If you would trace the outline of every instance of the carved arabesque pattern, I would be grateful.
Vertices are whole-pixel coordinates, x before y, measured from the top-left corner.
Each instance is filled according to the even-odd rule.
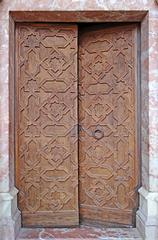
[[[136,97],[135,89],[136,83],[136,26],[128,27],[118,27],[111,29],[103,28],[99,30],[94,29],[88,30],[81,32],[79,46],[79,54],[80,58],[79,69],[80,76],[79,89],[80,94],[79,111],[80,130],[79,159],[80,198],[81,216],[84,219],[103,221],[127,224],[133,224],[133,211],[137,207],[136,188],[138,184],[137,171],[138,166],[136,138]],[[95,131],[100,133],[98,140],[95,136]]]
[[[25,218],[26,215],[32,216],[31,214],[39,216],[40,213],[58,213],[61,220],[57,221],[54,216],[51,223],[44,222],[39,224],[52,225],[60,225],[59,221],[63,224],[62,219],[65,219],[66,225],[70,223],[66,220],[67,212],[72,211],[72,219],[70,225],[78,223],[78,183],[77,130],[77,32],[77,27],[72,25],[52,24],[39,24],[19,24],[16,31],[17,39],[17,102],[16,106],[17,112],[16,124],[17,136],[17,163],[16,167],[17,171],[17,186],[20,190],[19,195],[19,207],[22,211],[23,217],[23,223],[29,224]],[[33,219],[30,225],[39,225]]]
[[[77,106],[78,102],[77,89],[77,29],[76,25],[62,24],[18,24],[16,31],[17,44],[16,49],[16,156],[16,182],[19,189],[19,206],[22,211],[24,225],[34,225],[53,226],[74,225],[78,224],[78,126]],[[81,218],[90,220],[123,224],[133,224],[133,214],[137,204],[136,188],[138,184],[137,134],[136,119],[136,74],[137,68],[136,55],[136,26],[125,26],[96,30],[86,28],[86,32],[80,30],[79,51],[79,130],[79,154],[80,206]]]

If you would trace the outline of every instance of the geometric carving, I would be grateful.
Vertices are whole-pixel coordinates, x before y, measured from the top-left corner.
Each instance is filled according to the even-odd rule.
[[[97,98],[93,98],[86,110],[87,113],[92,117],[94,121],[98,122],[99,120],[99,122],[104,119],[109,115],[112,113],[113,109],[109,103],[104,104],[101,98],[99,97]]]
[[[42,86],[41,87],[44,91],[48,92],[52,92],[55,88],[57,92],[58,91],[64,92],[66,90],[67,86],[65,82],[61,79],[56,81],[56,80],[53,81],[53,83],[51,79],[45,79],[43,82]]]
[[[109,51],[112,46],[112,44],[109,40],[105,39],[102,40],[94,41],[89,42],[87,45],[87,49],[89,53],[94,53],[105,52]]]
[[[17,187],[19,188],[19,207],[22,212],[23,220],[23,224],[28,226],[37,225],[52,226],[57,224],[63,227],[63,219],[65,225],[74,225],[78,224],[78,193],[77,134],[71,135],[71,131],[77,124],[77,105],[76,101],[77,95],[77,54],[77,27],[73,25],[55,24],[18,24],[16,30],[17,43],[16,64],[16,90],[17,94],[16,105],[17,112],[16,123],[16,130],[17,134],[16,141],[17,145],[16,166],[17,171],[16,180]]]
[[[101,56],[99,55],[94,58],[94,62],[89,64],[87,70],[91,71],[93,75],[93,76],[97,81],[98,77],[103,77],[105,73],[107,73],[112,69],[112,65],[107,62],[108,61],[103,61]]]
[[[60,190],[58,186],[55,185],[54,187],[49,190],[45,196],[47,200],[48,204],[50,208],[51,209],[55,212],[61,210],[64,206],[66,204],[70,201],[73,196],[68,192],[63,190]]]
[[[53,120],[53,118],[57,121],[59,121],[63,116],[64,115],[69,111],[69,109],[65,104],[64,102],[60,102],[59,98],[56,96],[51,97],[53,98],[48,99],[46,103],[43,107],[43,111]]]
[[[103,207],[106,203],[106,202],[111,200],[114,195],[113,191],[112,190],[109,186],[107,186],[103,183],[104,182],[100,180],[97,180],[93,181],[90,188],[85,190],[86,191],[86,195],[91,199],[92,199],[96,206],[99,207]]]
[[[109,158],[112,154],[113,154],[111,149],[107,146],[106,145],[103,149],[99,144],[95,146],[91,146],[88,150],[87,148],[87,154],[90,158],[91,159],[92,159],[94,163],[101,163],[105,161],[105,159]]]
[[[120,54],[116,55],[116,57],[114,61],[115,66],[116,70],[116,73],[115,71],[114,75],[116,78],[116,82],[120,82],[123,81],[123,82],[125,81],[124,77],[128,74],[128,71],[129,67],[127,62],[126,61],[126,56],[122,53],[118,53]]]
[[[87,175],[93,178],[97,178],[110,179],[110,177],[114,176],[113,175],[112,171],[113,171],[112,169],[100,167],[93,167],[88,170],[87,171]]]
[[[106,83],[102,83],[100,88],[100,82],[99,84],[95,84],[88,86],[87,92],[90,94],[94,95],[98,94],[98,95],[102,94],[100,95],[104,94],[108,94],[112,89],[111,86],[110,86]]]
[[[123,224],[133,225],[133,214],[137,206],[136,191],[136,187],[138,184],[137,170],[138,164],[136,140],[136,98],[135,100],[136,93],[135,89],[136,85],[136,70],[137,66],[136,55],[136,26],[122,26],[124,27],[105,28],[87,28],[86,31],[80,31],[79,48],[79,54],[80,58],[79,67],[79,89],[80,93],[79,104],[79,122],[82,130],[79,133],[79,147],[80,211],[81,218],[85,220]]]
[[[79,31],[79,50],[77,44],[77,25],[61,24],[29,24],[18,23],[16,30],[17,43],[16,49],[16,183],[19,190],[19,207],[22,212],[24,226],[50,226],[77,225],[79,221],[78,206],[78,191],[80,202],[80,218],[103,222],[107,222],[132,225],[134,212],[137,206],[137,198],[136,188],[138,184],[138,164],[136,138],[136,75],[137,69],[136,52],[136,27],[131,25],[127,26],[110,28],[102,28],[84,31]],[[77,72],[77,51],[79,58],[79,76]],[[79,80],[79,90],[77,85]]]

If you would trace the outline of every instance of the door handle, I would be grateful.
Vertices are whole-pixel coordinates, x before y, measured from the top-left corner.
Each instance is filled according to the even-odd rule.
[[[98,140],[102,138],[103,136],[104,138],[104,134],[103,131],[99,130],[101,129],[96,129],[93,133],[93,137]]]

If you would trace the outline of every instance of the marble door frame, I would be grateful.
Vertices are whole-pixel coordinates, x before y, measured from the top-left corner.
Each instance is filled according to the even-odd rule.
[[[139,208],[136,215],[136,227],[146,239],[156,239],[158,232],[158,223],[156,215],[158,211],[158,193],[151,192],[149,186],[149,50],[148,52],[149,44],[149,14],[148,10],[130,11],[105,11],[99,10],[97,11],[10,11],[9,14],[9,183],[11,191],[4,193],[0,197],[3,201],[0,206],[8,210],[4,214],[5,219],[10,219],[5,223],[9,225],[12,232],[13,238],[9,238],[10,240],[14,239],[21,226],[21,221],[20,212],[17,207],[17,195],[18,191],[14,184],[14,178],[15,174],[14,165],[15,160],[14,157],[14,115],[14,75],[15,77],[14,68],[15,64],[14,55],[14,35],[16,22],[93,22],[139,22],[141,30],[141,103],[141,116],[140,120],[141,124],[141,138],[140,142],[141,148],[141,187],[139,190]]]

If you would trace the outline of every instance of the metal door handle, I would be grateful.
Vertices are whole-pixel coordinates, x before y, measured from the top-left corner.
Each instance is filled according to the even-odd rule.
[[[104,136],[104,134],[101,130],[97,129],[93,132],[93,137],[99,140],[100,139]]]

